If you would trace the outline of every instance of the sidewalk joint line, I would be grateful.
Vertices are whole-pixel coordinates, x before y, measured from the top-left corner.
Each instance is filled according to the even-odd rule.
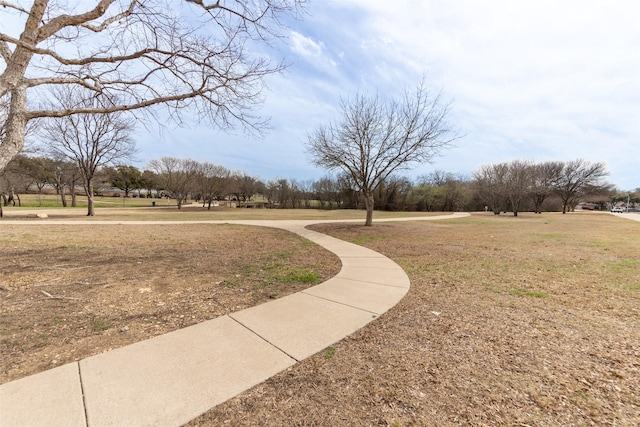
[[[227,316],[238,324],[268,344],[296,362],[297,363],[302,360],[296,358],[280,347],[276,345],[267,339],[266,338],[232,316],[236,313],[232,313]]]
[[[83,406],[84,416],[85,422],[85,426],[89,427],[89,423],[87,407],[86,396],[84,388],[82,372],[80,360],[76,362],[79,381],[82,400]]]
[[[373,318],[376,318],[382,314],[372,311],[359,307],[354,306],[343,302],[334,300],[329,298],[307,293],[306,290],[300,291],[300,293],[302,293],[308,296],[327,301],[346,307],[352,308],[366,313],[370,313],[374,315]]]
[[[388,283],[375,282],[370,280],[362,280],[351,278],[345,277],[341,277],[339,272],[339,274],[333,277],[332,279],[335,278],[342,280],[360,283],[377,285],[381,286],[385,286],[393,288],[405,289],[409,289],[409,287],[401,286]],[[303,292],[307,290],[307,289],[304,290],[300,292]],[[312,288],[307,288],[310,289],[314,289]]]

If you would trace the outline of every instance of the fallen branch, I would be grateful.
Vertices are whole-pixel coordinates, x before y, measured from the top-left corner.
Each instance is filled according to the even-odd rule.
[[[43,290],[40,290],[40,292],[46,296],[51,299],[71,300],[83,300],[80,298],[73,297],[59,296],[55,296]]]
[[[65,267],[65,265],[52,265],[54,266],[49,266],[29,267],[35,270],[58,270],[67,271],[85,269],[94,267],[91,265],[83,266],[69,267]]]

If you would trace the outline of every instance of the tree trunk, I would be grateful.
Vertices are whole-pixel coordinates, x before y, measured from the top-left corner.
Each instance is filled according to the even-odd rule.
[[[95,216],[94,200],[93,191],[93,185],[92,180],[87,180],[87,184],[86,189],[88,204],[87,206],[88,208],[87,216]]]
[[[2,171],[11,160],[21,151],[24,146],[24,141],[27,123],[26,112],[26,105],[27,101],[26,92],[26,87],[20,86],[11,91],[10,105],[7,117],[4,126],[5,126],[2,144],[0,144],[0,171]]]
[[[365,203],[366,213],[366,217],[365,226],[372,226],[373,213],[374,207],[374,196],[373,192],[363,192],[364,199]]]
[[[62,186],[60,191],[59,192],[61,200],[62,206],[66,208],[67,207],[66,192],[65,186]]]

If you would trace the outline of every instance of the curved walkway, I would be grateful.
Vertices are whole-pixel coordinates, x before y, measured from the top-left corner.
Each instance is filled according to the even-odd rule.
[[[337,255],[342,263],[342,268],[336,276],[323,283],[292,295],[98,355],[8,383],[0,385],[0,425],[4,427],[15,426],[174,426],[183,424],[212,408],[351,334],[391,308],[405,296],[410,286],[408,276],[394,261],[372,250],[306,229],[311,224],[348,221],[194,221],[189,223],[229,223],[280,228],[303,236]],[[11,224],[132,224],[132,221],[11,221]],[[448,215],[394,219],[385,221],[406,221],[460,218],[469,214]]]

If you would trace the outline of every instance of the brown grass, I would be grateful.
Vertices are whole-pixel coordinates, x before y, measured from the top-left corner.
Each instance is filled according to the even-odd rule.
[[[9,221],[3,221],[0,242],[2,253],[0,260],[0,302],[2,309],[0,320],[0,349],[2,360],[0,382],[5,382],[210,319],[292,293],[321,282],[338,273],[340,262],[334,255],[299,237],[281,230],[231,225],[40,225],[35,226],[11,225]]]
[[[640,426],[640,223],[590,212],[579,214],[521,214],[519,218],[478,214],[466,219],[433,222],[379,223],[368,229],[358,224],[326,224],[312,228],[371,248],[392,258],[406,270],[413,284],[407,296],[390,311],[360,331],[192,421],[189,425],[388,426],[439,425]],[[216,315],[309,286],[301,283],[289,288],[285,272],[302,268],[320,272],[324,279],[337,272],[338,264],[333,256],[283,231],[226,225],[27,227],[4,222],[1,235],[3,277],[0,281],[8,290],[1,291],[3,381],[62,363],[62,354],[77,360],[83,347],[98,352],[121,344],[124,337],[144,332],[150,336],[203,320],[204,313]],[[265,288],[265,276],[282,271],[281,280]],[[48,298],[41,291],[81,300]]]
[[[356,225],[325,225],[312,227],[343,239],[355,241],[389,256],[406,268],[413,286],[405,299],[378,320],[339,343],[201,416],[188,425],[382,425],[404,426],[423,425],[525,425],[532,426],[585,425],[639,426],[640,420],[640,224],[603,214],[523,215],[518,218],[479,215],[454,221],[382,224],[367,229]]]

